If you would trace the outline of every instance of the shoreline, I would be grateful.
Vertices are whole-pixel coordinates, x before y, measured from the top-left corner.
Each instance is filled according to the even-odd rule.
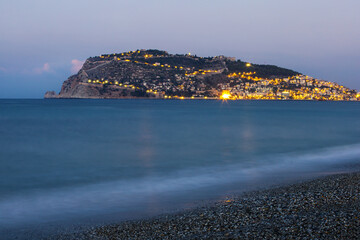
[[[214,97],[206,97],[208,98],[200,97],[196,97],[194,98],[190,97],[186,97],[180,98],[182,97],[161,98],[155,97],[113,97],[115,98],[107,97],[45,97],[43,98],[38,98],[41,99],[64,99],[81,100],[85,99],[86,100],[101,100],[105,99],[105,100],[109,99],[110,100],[123,100],[121,99],[130,100],[138,100],[136,99],[145,100],[202,100],[206,101],[210,100],[223,101],[286,101],[307,102],[359,102],[359,100],[327,100],[305,99],[250,99],[252,98],[246,99],[227,99],[225,100],[220,98]]]
[[[331,175],[293,184],[244,193],[234,197],[212,203],[206,206],[174,213],[165,214],[155,217],[122,222],[115,224],[89,228],[83,232],[62,234],[48,239],[235,239],[271,239],[308,238],[329,239],[327,238],[353,239],[360,236],[360,172],[354,172]]]

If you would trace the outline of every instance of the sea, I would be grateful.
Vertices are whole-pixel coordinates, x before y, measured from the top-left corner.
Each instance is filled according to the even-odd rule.
[[[17,238],[57,233],[63,231],[78,231],[85,227],[151,217],[204,205],[214,201],[221,201],[245,192],[292,183],[330,174],[359,170],[360,160],[360,102],[278,101],[169,100],[139,99],[95,100],[65,99],[2,99],[0,103],[0,238]]]

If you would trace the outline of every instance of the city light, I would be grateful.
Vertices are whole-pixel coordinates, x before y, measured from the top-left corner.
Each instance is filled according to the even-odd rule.
[[[86,84],[113,85],[117,86],[121,89],[126,91],[138,89],[149,96],[159,98],[192,99],[247,100],[299,100],[340,101],[360,101],[360,93],[345,87],[336,83],[326,81],[299,74],[286,77],[273,77],[269,78],[263,77],[258,73],[258,65],[254,66],[250,63],[246,62],[244,64],[248,71],[224,71],[216,67],[196,67],[182,66],[179,64],[170,64],[163,61],[152,60],[149,58],[163,58],[166,54],[155,54],[145,51],[132,51],[119,54],[104,55],[98,56],[104,61],[112,61],[127,62],[135,64],[140,67],[144,66],[158,68],[165,68],[169,71],[175,70],[180,71],[175,74],[176,84],[169,79],[155,83],[154,80],[147,82],[130,85],[128,80],[122,80],[115,76],[107,76],[106,78],[94,79],[89,78],[84,81]],[[226,81],[217,83],[210,86],[203,80],[222,73]],[[190,54],[183,55],[199,60],[200,59]],[[136,59],[132,58],[138,53],[144,54]],[[183,94],[186,93],[186,97],[175,95],[175,92]],[[160,78],[159,74],[156,78]]]
[[[220,99],[225,100],[227,100],[231,98],[231,96],[230,91],[226,90],[225,90],[223,91],[222,92],[222,96],[221,94]]]

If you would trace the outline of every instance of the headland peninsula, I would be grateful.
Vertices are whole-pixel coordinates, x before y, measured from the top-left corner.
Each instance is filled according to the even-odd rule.
[[[63,84],[59,95],[54,91],[47,91],[44,98],[74,98],[103,99],[136,98],[179,99],[211,99],[234,100],[248,99],[263,100],[308,100],[331,101],[360,101],[360,93],[339,84],[307,76],[295,71],[272,65],[265,65],[246,62],[230,57],[223,56],[207,57],[200,57],[190,54],[170,54],[165,51],[151,49],[147,50],[143,49],[129,52],[106,54],[88,58],[78,73],[68,78]]]

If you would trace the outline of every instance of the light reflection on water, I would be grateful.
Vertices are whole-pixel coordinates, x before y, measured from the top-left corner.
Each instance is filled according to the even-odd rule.
[[[286,182],[327,172],[338,171],[338,163],[358,163],[360,135],[360,126],[356,123],[360,116],[359,104],[348,102],[275,102],[243,101],[222,103],[217,101],[173,101],[127,100],[0,100],[0,213],[0,225],[9,224],[21,225],[30,222],[57,220],[87,216],[112,215],[116,219],[160,213],[162,211],[191,206],[197,201],[220,198],[229,193],[256,188],[262,185]]]

